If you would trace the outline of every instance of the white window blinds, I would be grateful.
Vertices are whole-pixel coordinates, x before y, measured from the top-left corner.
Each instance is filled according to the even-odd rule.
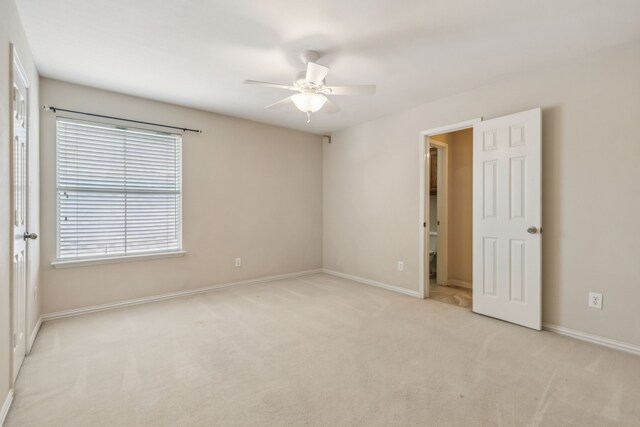
[[[176,135],[68,119],[57,118],[57,191],[58,259],[65,260],[146,254],[151,253],[181,251],[181,137]]]

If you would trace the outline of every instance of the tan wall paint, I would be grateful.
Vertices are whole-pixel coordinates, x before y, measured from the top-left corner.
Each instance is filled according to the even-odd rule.
[[[429,139],[437,141],[437,142],[448,143],[451,141],[452,135],[454,133],[442,133],[444,134],[439,134],[430,136]]]
[[[640,42],[634,42],[439,100],[334,133],[331,144],[323,146],[324,187],[323,258],[325,268],[414,290],[419,290],[419,132],[479,117],[492,118],[536,107],[543,107],[543,321],[577,330],[640,345],[640,312],[637,307],[640,300],[640,241],[635,232],[640,211],[640,119]],[[587,307],[588,291],[604,292],[604,310],[596,310]],[[405,261],[404,273],[396,270],[397,260]],[[603,158],[603,140],[607,146],[607,156]]]
[[[449,168],[448,172],[449,188],[448,223],[448,261],[447,276],[449,280],[455,280],[472,283],[472,172],[473,150],[473,129],[468,129],[451,133],[449,143]]]
[[[320,136],[76,85],[45,79],[41,79],[41,103],[58,107],[202,129],[204,134],[185,133],[183,143],[183,243],[188,253],[182,258],[166,259],[60,269],[53,268],[50,264],[56,258],[55,189],[55,115],[43,112],[41,123],[42,147],[42,266],[43,312],[47,313],[259,277],[319,268],[322,264],[322,153]],[[242,268],[234,268],[234,257],[242,257]]]
[[[29,147],[29,157],[30,215],[28,219],[32,231],[39,232],[39,141],[38,74],[13,0],[1,0],[0,5],[0,219],[0,295],[0,407],[3,403],[11,386],[11,373],[10,338],[11,334],[10,317],[11,300],[10,289],[11,229],[10,216],[11,193],[10,172],[10,145],[9,122],[11,118],[10,81],[10,43],[14,44],[31,84],[29,99],[30,106]],[[40,295],[38,291],[40,246],[39,241],[31,241],[28,246],[30,264],[28,271],[27,296],[27,341],[40,317]]]

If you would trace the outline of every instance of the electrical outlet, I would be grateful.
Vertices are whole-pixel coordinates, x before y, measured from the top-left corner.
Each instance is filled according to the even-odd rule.
[[[589,295],[589,307],[597,308],[598,309],[602,309],[602,302],[603,298],[601,293],[590,292]]]
[[[404,270],[404,265],[403,261],[398,261],[398,266],[397,264],[398,271],[403,272]]]
[[[237,268],[241,267],[241,258],[239,257],[237,258],[235,258],[235,267]]]

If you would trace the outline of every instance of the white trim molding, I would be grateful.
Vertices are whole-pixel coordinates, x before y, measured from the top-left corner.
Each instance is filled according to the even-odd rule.
[[[557,325],[543,322],[542,325],[543,329],[549,331],[580,340],[603,346],[640,356],[640,345],[633,344],[604,337],[583,332]]]
[[[376,281],[331,270],[323,269],[322,272],[331,275],[347,279],[365,284],[374,286],[395,292],[403,294],[422,299],[422,295],[420,291],[412,290],[381,282]]]
[[[186,253],[186,251],[183,250],[177,251],[132,255],[109,257],[82,259],[76,260],[57,260],[50,263],[55,268],[67,268],[89,266],[93,265],[117,263],[139,261],[152,260],[170,258],[183,257]]]
[[[548,323],[542,324],[544,330],[584,341],[640,356],[640,346],[625,342],[599,336]],[[365,284],[378,287],[406,295],[422,299],[423,297],[421,291],[412,290],[385,283],[327,269],[322,269],[323,273]],[[454,280],[449,280],[450,284],[455,284],[459,286],[467,286],[471,287],[472,283]]]
[[[430,197],[426,196],[427,192],[426,185],[431,175],[431,171],[430,148],[436,148],[438,152],[437,169],[437,181],[438,189],[436,197],[437,223],[437,240],[435,249],[430,246],[430,238],[425,240],[425,253],[429,255],[432,251],[437,253],[436,268],[436,284],[448,284],[448,276],[449,210],[449,181],[448,176],[450,164],[449,145],[447,142],[441,142],[425,137],[425,150],[426,156],[425,161],[425,214],[424,223],[426,224],[425,231],[430,230],[432,225],[430,215],[426,213],[430,211]],[[427,285],[424,291],[426,297],[429,297],[429,289]],[[422,260],[427,266],[430,262],[429,257]],[[424,268],[426,276],[429,269],[425,266]],[[430,277],[426,277],[422,280],[428,281]]]
[[[233,286],[242,286],[251,285],[297,277],[322,273],[322,269],[309,270],[251,279],[221,284],[157,295],[97,305],[45,314],[42,317],[42,321],[46,321],[75,316],[118,308],[131,306],[159,301],[203,293]]]
[[[33,344],[43,322],[43,318],[44,317],[40,316],[34,328],[29,337],[29,339],[27,343],[27,355],[30,354]]]
[[[3,426],[8,413],[13,401],[14,393],[13,389],[10,389],[4,401],[4,403],[0,412],[0,426]]]
[[[425,264],[428,265],[428,260],[425,260],[425,229],[423,224],[426,222],[426,212],[428,200],[425,196],[426,190],[426,140],[427,136],[457,131],[469,128],[473,128],[473,125],[482,121],[481,117],[449,125],[422,131],[419,134],[419,203],[420,207],[418,227],[419,227],[419,286],[421,298],[428,298],[428,283],[425,287],[425,280],[428,280],[428,275],[425,275]]]

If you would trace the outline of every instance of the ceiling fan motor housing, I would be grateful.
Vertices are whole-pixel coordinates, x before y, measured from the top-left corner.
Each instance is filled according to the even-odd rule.
[[[305,71],[302,71],[298,72],[294,81],[294,84],[299,87],[301,87],[305,86],[306,82],[306,73]]]
[[[319,53],[315,51],[309,50],[308,50],[301,53],[300,57],[305,66],[306,65],[310,62],[314,62],[315,63],[320,57]]]

